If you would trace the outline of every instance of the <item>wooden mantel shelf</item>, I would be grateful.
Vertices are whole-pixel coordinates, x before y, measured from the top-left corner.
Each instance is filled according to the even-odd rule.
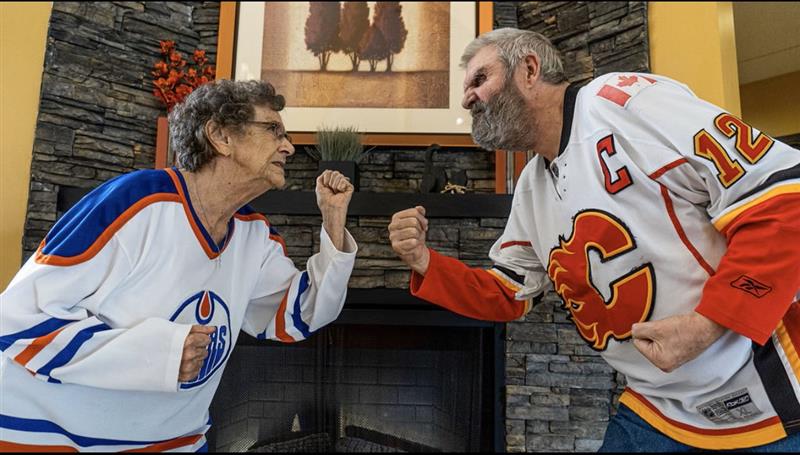
[[[399,211],[419,205],[424,206],[428,217],[441,218],[506,218],[510,211],[512,196],[484,193],[465,194],[407,193],[383,193],[355,192],[352,198],[348,212],[349,216],[390,216]],[[270,191],[252,201],[250,204],[256,211],[267,214],[306,215],[319,215],[315,194],[311,191]]]

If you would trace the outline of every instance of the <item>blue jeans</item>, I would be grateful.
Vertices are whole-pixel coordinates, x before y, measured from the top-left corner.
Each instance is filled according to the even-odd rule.
[[[661,433],[624,405],[620,403],[617,414],[610,421],[601,447],[598,452],[695,452],[704,450],[686,445],[676,441]],[[800,452],[800,433],[795,433],[783,439],[766,445],[744,449],[719,452],[792,452],[796,453]]]

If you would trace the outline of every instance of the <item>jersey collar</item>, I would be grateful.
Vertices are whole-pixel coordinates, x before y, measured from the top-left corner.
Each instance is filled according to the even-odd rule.
[[[567,88],[564,96],[562,126],[558,155],[562,154],[568,145],[573,121],[576,100],[578,92],[581,86],[575,83],[571,83]]]

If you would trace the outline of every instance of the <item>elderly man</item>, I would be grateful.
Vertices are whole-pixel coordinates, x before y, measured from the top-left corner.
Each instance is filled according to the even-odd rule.
[[[533,32],[502,28],[476,38],[461,57],[466,69],[463,106],[472,112],[474,140],[484,148],[536,152],[519,179],[505,231],[488,253],[495,266],[488,270],[472,269],[425,247],[425,208],[417,207],[396,213],[389,228],[393,248],[413,271],[410,290],[419,297],[474,318],[507,321],[522,317],[552,282],[581,337],[628,380],[628,388],[621,397],[619,409],[608,428],[602,451],[684,451],[699,448],[800,451],[800,305],[796,300],[800,278],[800,154],[713,105],[699,99],[685,86],[660,75],[618,73],[603,75],[581,88],[566,82],[559,54],[545,38]]]
[[[245,204],[265,191],[285,185],[285,160],[295,152],[279,115],[285,101],[269,83],[220,81],[200,87],[170,114],[171,144],[177,153],[180,169],[144,170],[117,177],[94,190],[62,217],[2,294],[0,332],[0,451],[44,451],[203,450],[209,424],[208,409],[240,330],[258,338],[290,342],[301,340],[336,318],[342,308],[357,246],[344,226],[353,187],[341,174],[326,171],[316,181],[317,201],[323,217],[320,251],[309,259],[306,271],[298,271],[286,254],[283,241],[265,217],[255,212]]]

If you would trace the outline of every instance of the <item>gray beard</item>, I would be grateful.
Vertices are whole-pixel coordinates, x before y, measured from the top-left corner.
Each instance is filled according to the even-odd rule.
[[[525,151],[531,148],[528,137],[532,123],[526,108],[522,95],[511,80],[507,80],[501,90],[487,102],[477,101],[471,106],[472,121],[472,137],[476,144],[487,150]]]

